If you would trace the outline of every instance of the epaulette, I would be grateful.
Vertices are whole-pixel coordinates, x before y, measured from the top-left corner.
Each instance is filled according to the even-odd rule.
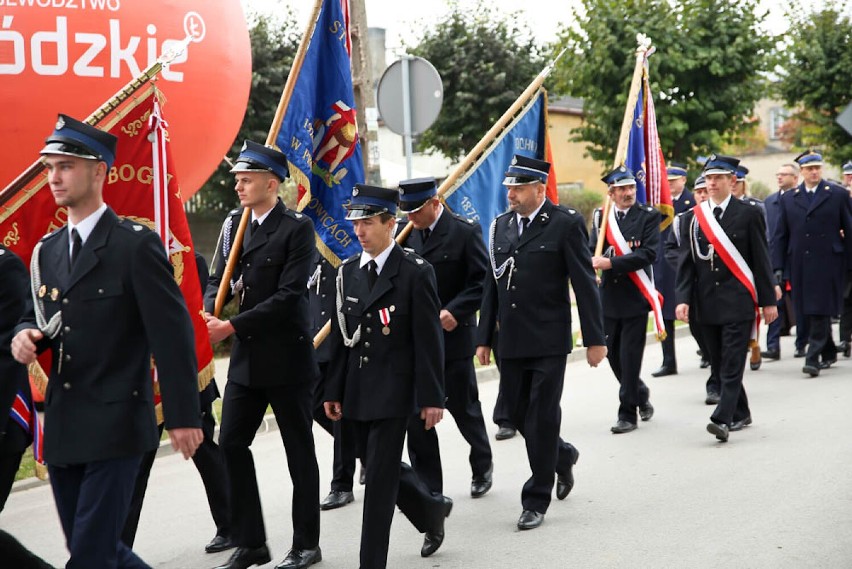
[[[357,253],[342,261],[341,264],[342,265],[349,263],[356,259],[360,258],[361,253]]]
[[[303,213],[293,210],[289,208],[284,209],[284,214],[289,217],[298,221],[302,221],[306,217]]]
[[[403,247],[403,250],[410,253],[416,253],[416,252],[413,248],[407,247]]]
[[[570,216],[574,216],[581,215],[576,209],[565,206],[560,204],[554,206],[553,211],[555,212],[559,211],[569,215]]]
[[[141,234],[147,231],[152,231],[148,227],[142,224],[137,221],[127,218],[120,218],[118,225],[118,227],[122,228],[135,234]]]
[[[403,260],[404,259],[418,266],[424,266],[428,264],[425,260],[412,250],[407,248],[403,248],[404,252]]]
[[[243,210],[243,208],[239,207],[235,208],[228,212],[227,216],[234,216],[241,215]]]
[[[58,235],[62,227],[55,229],[52,231],[47,233],[40,238],[40,241],[46,241]]]
[[[640,204],[640,208],[650,213],[655,213],[658,211],[652,206],[651,206],[644,204]]]

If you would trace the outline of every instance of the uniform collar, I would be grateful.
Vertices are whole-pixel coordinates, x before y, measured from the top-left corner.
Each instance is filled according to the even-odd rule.
[[[108,206],[103,202],[100,207],[77,224],[73,224],[69,218],[68,225],[68,234],[70,235],[72,230],[76,229],[83,243],[85,243],[106,210]],[[69,236],[69,243],[71,241]]]
[[[395,245],[395,241],[391,240],[390,245],[378,255],[375,257],[370,256],[366,251],[362,251],[360,259],[359,266],[362,268],[371,261],[375,261],[377,265],[376,273],[380,274]]]

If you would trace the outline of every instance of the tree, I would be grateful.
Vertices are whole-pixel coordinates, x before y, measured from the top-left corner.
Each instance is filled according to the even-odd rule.
[[[301,33],[295,29],[295,17],[289,8],[279,18],[257,13],[249,15],[252,58],[252,82],[249,99],[244,120],[228,155],[232,159],[238,155],[244,140],[248,139],[262,143],[266,141],[288,74],[299,45]],[[230,167],[224,160],[199,192],[203,211],[217,218],[238,204],[233,188],[233,174],[229,173]]]
[[[801,10],[800,4],[787,14],[792,23],[791,33],[786,36],[786,41],[779,53],[778,63],[781,79],[776,85],[778,92],[789,107],[798,109],[788,126],[794,142],[799,148],[819,147],[828,161],[839,165],[852,158],[852,136],[835,123],[835,119],[852,100],[849,72],[852,67],[852,22],[848,14],[844,15],[842,5],[833,2],[818,12],[810,13]]]
[[[584,99],[586,123],[575,131],[576,139],[589,143],[588,152],[594,159],[613,164],[635,61],[636,35],[641,32],[651,38],[657,52],[650,57],[650,83],[655,102],[662,149],[671,160],[692,163],[697,155],[719,150],[721,144],[733,142],[755,128],[752,119],[754,106],[766,90],[762,75],[768,68],[773,38],[762,33],[758,27],[766,15],[758,12],[758,0],[582,0],[581,6],[573,11],[575,26],[562,29],[554,49],[568,48],[567,54],[560,61],[552,78],[553,90]]]
[[[451,158],[458,159],[470,151],[494,123],[498,120],[542,69],[544,62],[531,30],[521,23],[523,19],[512,14],[501,14],[483,1],[472,10],[464,10],[457,4],[451,4],[451,11],[429,29],[415,46],[406,46],[411,54],[425,58],[433,64],[442,78],[444,97],[441,113],[433,125],[420,136],[419,148],[429,151],[438,151]]]

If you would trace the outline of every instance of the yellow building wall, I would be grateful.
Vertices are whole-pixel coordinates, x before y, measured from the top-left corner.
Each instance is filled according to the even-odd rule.
[[[599,178],[609,170],[606,166],[585,155],[585,143],[571,141],[572,135],[571,131],[581,125],[582,117],[575,114],[556,112],[551,110],[548,114],[548,124],[551,148],[557,182],[560,186],[564,184],[577,184],[583,188],[598,191],[603,195],[607,188]]]

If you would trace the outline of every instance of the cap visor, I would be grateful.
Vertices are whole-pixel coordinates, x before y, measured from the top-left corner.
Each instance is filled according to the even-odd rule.
[[[40,155],[61,155],[78,157],[83,159],[98,160],[98,157],[86,149],[79,146],[69,144],[61,142],[50,142],[40,151]]]
[[[386,212],[386,210],[377,210],[370,208],[363,208],[355,207],[357,208],[348,209],[347,213],[345,217],[346,220],[352,220],[365,219],[379,215]]]

